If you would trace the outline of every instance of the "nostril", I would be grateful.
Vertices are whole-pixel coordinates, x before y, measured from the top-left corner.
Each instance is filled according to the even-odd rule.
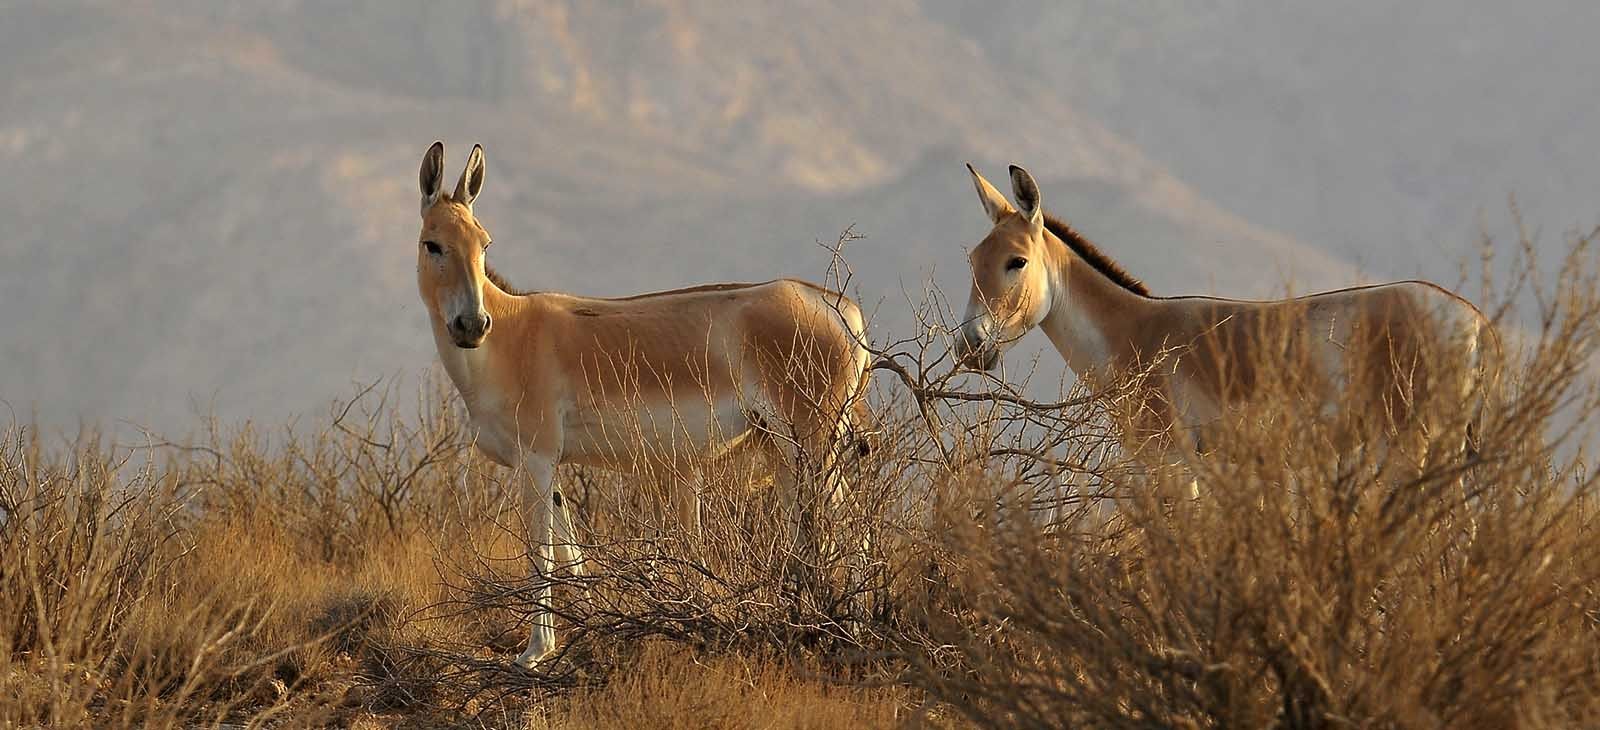
[[[971,327],[963,327],[960,331],[957,339],[958,349],[969,352],[977,349],[979,339]]]
[[[480,336],[486,333],[490,326],[490,318],[485,314],[478,315],[462,314],[452,319],[449,324],[449,329],[456,334],[466,336]]]
[[[482,328],[484,332],[488,331],[492,323],[491,317],[486,313],[483,316]]]

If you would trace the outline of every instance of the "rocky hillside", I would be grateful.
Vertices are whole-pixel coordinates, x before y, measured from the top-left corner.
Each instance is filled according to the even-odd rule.
[[[1229,212],[1300,231],[1286,178],[1263,177],[1253,188],[1200,192],[1167,167],[1169,154],[1202,178],[1209,174],[1172,147],[1233,149],[1240,140],[1211,133],[1165,140],[1131,142],[1079,102],[1142,96],[1136,53],[1121,51],[1098,61],[1055,53],[1045,34],[1090,16],[1105,27],[1184,38],[1176,24],[1146,28],[1140,15],[1093,17],[1071,2],[1038,16],[972,17],[934,2],[812,3],[794,7],[661,1],[618,4],[490,1],[446,5],[409,0],[325,4],[285,0],[227,6],[195,0],[120,3],[63,1],[9,3],[0,33],[0,209],[0,287],[10,320],[0,331],[0,399],[51,424],[122,419],[174,430],[196,409],[269,420],[319,406],[355,379],[419,371],[434,357],[413,282],[417,163],[428,142],[445,139],[453,169],[473,141],[486,144],[490,176],[478,210],[496,237],[496,265],[522,286],[615,295],[708,280],[821,275],[827,257],[813,244],[851,225],[868,236],[851,250],[863,299],[883,299],[875,325],[887,333],[907,323],[898,292],[931,277],[964,299],[963,251],[987,229],[961,163],[972,160],[1001,181],[1005,162],[1022,161],[1042,180],[1047,206],[1072,220],[1161,292],[1270,295],[1290,277],[1301,290],[1357,280],[1362,274],[1312,245]],[[1043,82],[1069,60],[1099,69],[1092,84]]]

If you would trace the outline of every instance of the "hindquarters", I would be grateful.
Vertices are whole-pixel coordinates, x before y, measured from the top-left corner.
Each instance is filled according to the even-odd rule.
[[[865,326],[858,306],[846,296],[801,282],[777,281],[771,294],[757,306],[748,307],[743,318],[746,378],[756,390],[757,409],[764,418],[776,420],[762,425],[818,458],[829,457],[847,439],[857,439],[866,411],[862,403],[870,356],[865,346]]]
[[[1408,434],[1420,444],[1444,445],[1453,451],[1469,440],[1469,432],[1480,415],[1498,369],[1498,341],[1490,322],[1469,302],[1436,286],[1416,282],[1395,286],[1407,298],[1394,304],[1379,299],[1360,312],[1362,329],[1349,338],[1353,346],[1347,356],[1352,373],[1346,386],[1347,401],[1382,415],[1392,434]]]
[[[1468,418],[1481,410],[1483,398],[1495,375],[1494,334],[1487,319],[1466,301],[1429,283],[1405,282],[1268,302],[1199,299],[1169,300],[1161,328],[1162,336],[1142,348],[1153,354],[1140,364],[1153,371],[1157,394],[1149,411],[1152,420],[1164,415],[1198,436],[1221,419],[1237,418],[1247,411],[1288,409],[1323,424],[1343,423],[1330,434],[1336,449],[1357,445],[1350,442],[1407,435],[1418,445],[1442,439],[1464,441]],[[1171,366],[1151,360],[1158,357],[1175,359]]]
[[[746,362],[758,395],[753,405],[771,455],[777,460],[775,477],[795,538],[792,569],[801,581],[817,580],[822,572],[837,567],[856,575],[864,566],[869,542],[865,534],[850,532],[848,515],[862,510],[843,473],[850,457],[869,450],[864,429],[867,412],[863,399],[871,356],[865,345],[864,322],[858,307],[846,296],[801,282],[785,281],[759,307],[751,307],[745,318]],[[835,538],[853,533],[860,537],[841,543]],[[854,556],[847,564],[838,562],[846,553]]]
[[[1378,460],[1418,477],[1436,466],[1457,462],[1470,445],[1497,369],[1497,341],[1490,322],[1469,302],[1434,285],[1416,281],[1360,290],[1329,307],[1315,328],[1329,334],[1320,345],[1322,362],[1338,370],[1324,380],[1332,387],[1323,396],[1324,412],[1336,417],[1334,433],[1342,438],[1335,446],[1341,451],[1362,447]]]

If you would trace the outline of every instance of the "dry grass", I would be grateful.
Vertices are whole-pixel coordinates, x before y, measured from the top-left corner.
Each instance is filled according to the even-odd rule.
[[[1222,448],[1175,469],[1151,469],[1128,457],[1114,437],[1137,379],[1103,394],[1072,393],[1060,403],[1033,403],[1002,383],[950,375],[938,342],[926,337],[886,345],[876,452],[844,466],[853,498],[822,524],[833,547],[812,570],[796,572],[795,527],[747,471],[728,466],[707,484],[703,538],[686,538],[637,480],[564,469],[559,481],[581,518],[590,575],[551,574],[563,644],[559,658],[532,674],[511,669],[535,592],[516,527],[514,478],[472,454],[448,390],[398,405],[382,387],[362,390],[307,432],[214,429],[194,443],[111,447],[91,437],[56,447],[14,427],[0,447],[0,503],[10,516],[0,532],[0,725],[189,727],[238,722],[263,726],[712,727],[1256,727],[1574,727],[1600,713],[1600,572],[1594,482],[1582,459],[1600,403],[1588,374],[1600,331],[1600,302],[1586,238],[1550,290],[1514,287],[1499,298],[1536,300],[1543,325],[1511,359],[1498,404],[1484,418],[1475,455],[1446,448],[1468,417],[1449,402],[1423,404],[1458,417],[1437,436],[1428,468],[1409,472],[1381,447],[1336,460],[1325,445],[1371,434],[1372,422],[1317,418],[1293,377],[1276,384],[1282,394],[1239,416]],[[1189,477],[1202,485],[1198,501],[1184,498]],[[935,291],[920,309],[937,318]]]
[[[810,671],[788,664],[730,654],[707,660],[686,651],[654,645],[645,650],[637,663],[602,687],[578,690],[550,704],[530,727],[557,730],[584,728],[744,728],[748,727],[811,728],[890,727],[908,712],[903,708],[909,690],[888,688],[864,689],[814,677]]]

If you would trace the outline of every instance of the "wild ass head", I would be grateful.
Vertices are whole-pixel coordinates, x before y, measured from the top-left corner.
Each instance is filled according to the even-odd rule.
[[[453,343],[459,348],[472,349],[480,346],[492,327],[492,321],[484,306],[485,252],[493,240],[475,217],[472,206],[482,189],[485,176],[484,154],[480,145],[474,145],[453,193],[445,195],[442,191],[444,144],[436,140],[424,155],[419,174],[422,225],[419,237],[417,270],[419,291],[432,316],[444,327]]]
[[[978,196],[994,227],[969,256],[973,282],[964,321],[955,344],[958,361],[967,366],[990,370],[999,364],[1001,354],[1049,314],[1053,298],[1052,251],[1046,244],[1045,220],[1037,185],[1026,171],[1014,165],[1009,168],[1018,207],[1013,207],[1000,192],[968,164]]]

